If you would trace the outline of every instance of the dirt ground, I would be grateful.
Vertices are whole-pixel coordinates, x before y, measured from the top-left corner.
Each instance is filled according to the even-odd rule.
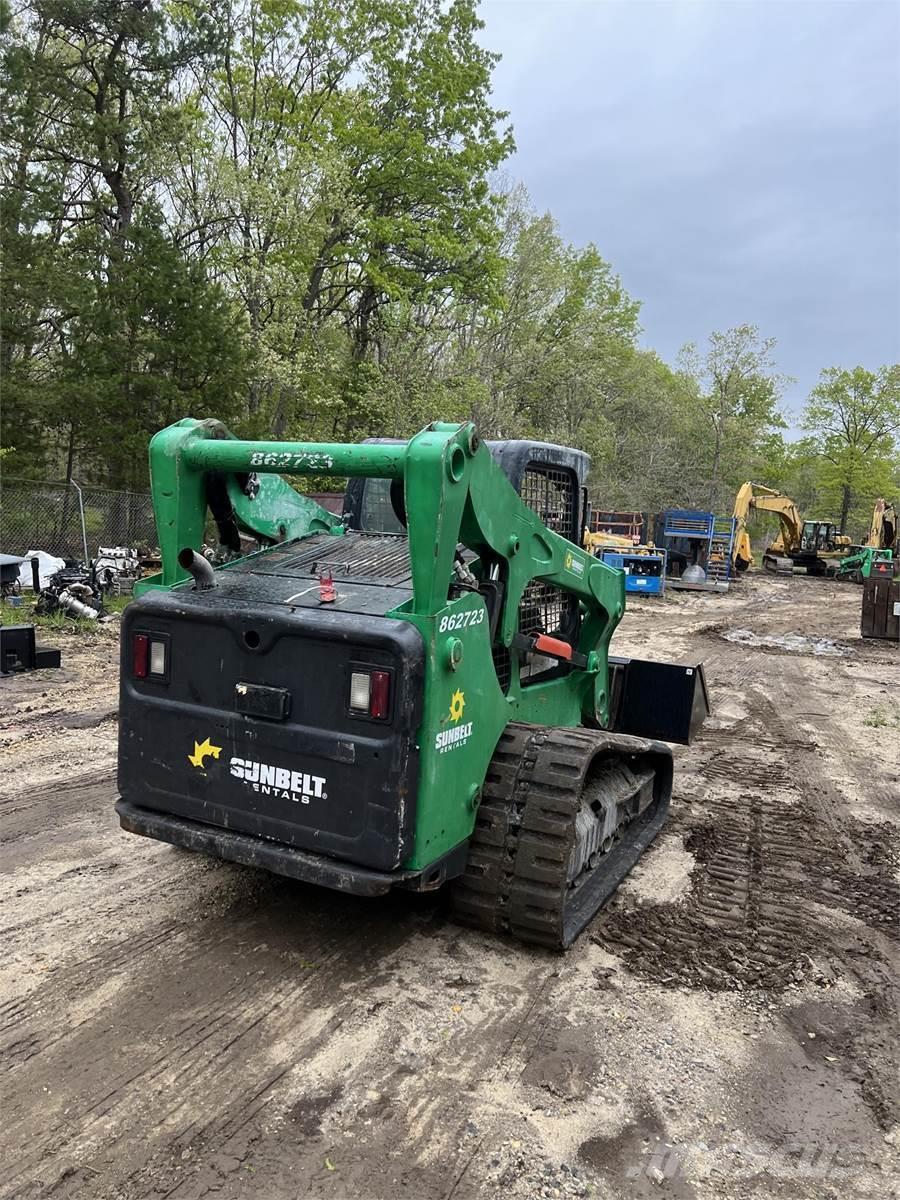
[[[571,952],[556,956],[458,928],[437,899],[398,894],[379,901],[355,899],[207,860],[120,832],[114,812],[116,632],[47,637],[63,646],[64,669],[0,681],[0,776],[2,783],[0,1015],[3,1075],[0,1196],[198,1200],[202,1197],[464,1200],[468,1197],[786,1197],[881,1197],[900,1194],[900,1088],[898,1084],[898,824],[900,820],[900,646],[859,639],[860,589],[823,581],[753,576],[724,596],[679,594],[633,602],[613,644],[618,653],[705,663],[715,713],[693,746],[679,750],[671,823],[639,867]]]

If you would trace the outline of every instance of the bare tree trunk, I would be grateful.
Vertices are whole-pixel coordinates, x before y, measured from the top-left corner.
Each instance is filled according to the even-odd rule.
[[[75,435],[76,424],[73,418],[70,423],[69,435],[67,453],[67,460],[65,481],[68,486],[72,480],[74,461]]]
[[[842,503],[840,521],[840,533],[845,534],[851,504],[852,494],[851,489],[849,484],[845,483],[842,489]]]
[[[719,474],[721,462],[721,429],[717,424],[716,429],[714,457],[713,462],[709,498],[709,508],[712,513],[717,513],[719,484]]]

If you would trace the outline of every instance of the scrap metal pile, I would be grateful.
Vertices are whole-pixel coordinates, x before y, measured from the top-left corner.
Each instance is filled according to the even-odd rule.
[[[100,547],[98,556],[88,567],[82,562],[70,562],[55,572],[38,592],[36,612],[41,615],[49,615],[58,612],[89,620],[101,619],[105,614],[104,597],[130,592],[136,580],[141,578],[142,572],[141,560],[137,550],[125,547]]]
[[[81,563],[65,567],[55,573],[39,593],[35,610],[40,615],[50,615],[57,612],[95,621],[105,613],[102,601],[102,587],[97,578],[95,569],[86,567]]]

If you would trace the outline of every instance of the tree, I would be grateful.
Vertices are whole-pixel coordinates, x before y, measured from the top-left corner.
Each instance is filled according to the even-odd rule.
[[[693,380],[674,371],[652,352],[630,348],[609,365],[602,395],[602,410],[610,432],[602,446],[595,450],[591,474],[591,493],[596,507],[603,509],[631,509],[655,513],[667,506],[692,507],[706,502],[707,480],[696,451],[704,433],[697,405],[697,388]]]
[[[132,484],[147,477],[143,447],[138,466],[125,431],[137,420],[140,431],[152,430],[168,408],[164,393],[192,394],[197,379],[224,385],[218,406],[228,408],[228,380],[242,351],[230,334],[233,311],[217,323],[210,319],[211,308],[231,306],[208,285],[204,272],[181,259],[166,236],[155,196],[156,180],[179,138],[180,115],[172,90],[176,74],[202,61],[217,45],[218,33],[210,9],[193,10],[189,3],[170,12],[148,0],[34,0],[19,6],[3,56],[2,134],[12,151],[5,163],[0,210],[4,248],[2,291],[4,427],[15,432],[16,454],[9,457],[11,470],[71,475],[77,456],[84,474],[96,466],[111,482]],[[158,319],[173,326],[166,336],[176,358],[148,349]],[[185,347],[198,354],[197,362],[185,370]],[[178,360],[168,378],[157,366]]]
[[[0,0],[0,138],[7,149],[0,188],[3,465],[11,474],[76,476],[122,488],[146,483],[146,441],[158,427],[184,415],[220,415],[239,435],[349,441],[368,436],[408,436],[433,419],[473,419],[487,438],[534,437],[584,448],[593,457],[592,492],[598,507],[726,506],[727,495],[742,479],[789,480],[817,503],[836,489],[822,445],[785,445],[777,405],[782,383],[772,360],[774,344],[751,325],[713,334],[704,352],[686,346],[678,371],[638,345],[640,308],[597,246],[567,244],[551,214],[535,212],[524,189],[497,178],[513,139],[490,94],[496,57],[482,43],[475,0],[34,0]]]
[[[503,195],[497,252],[500,260],[496,299],[440,292],[393,304],[382,321],[376,374],[367,374],[369,411],[378,394],[391,433],[435,419],[473,419],[487,438],[534,436],[585,448],[597,456],[610,437],[605,410],[606,390],[622,358],[632,352],[638,333],[638,303],[625,292],[618,277],[594,246],[576,247],[564,242],[551,215],[534,213],[523,188],[516,186]]]
[[[220,64],[200,76],[190,98],[196,117],[193,136],[181,154],[180,177],[170,194],[192,239],[246,306],[251,344],[260,370],[247,398],[249,426],[282,434],[297,424],[332,417],[330,436],[354,436],[363,430],[368,410],[357,403],[370,389],[366,359],[381,358],[395,308],[471,300],[482,305],[497,303],[497,207],[487,179],[513,147],[489,98],[494,56],[479,45],[475,0],[285,0],[277,4],[251,0],[228,5],[226,46]]]
[[[551,214],[533,214],[521,189],[507,197],[500,311],[483,313],[481,320],[461,322],[456,348],[465,352],[462,368],[474,368],[488,389],[478,416],[494,436],[509,436],[511,432],[528,433],[591,449],[604,436],[603,388],[617,358],[635,344],[638,333],[639,304],[626,293],[614,271],[591,243],[582,249],[563,242]]]
[[[0,199],[4,250],[2,295],[3,428],[16,448],[9,469],[34,474],[95,474],[116,485],[145,478],[145,457],[134,449],[170,413],[217,411],[245,433],[353,438],[413,419],[409,390],[383,374],[395,330],[424,313],[437,324],[448,309],[468,304],[483,317],[500,305],[499,207],[488,180],[513,144],[489,93],[495,56],[481,46],[475,0],[186,0],[19,0],[10,25],[5,0],[0,0],[4,31],[0,133],[9,147]],[[421,380],[437,343],[431,337],[410,373]],[[233,404],[235,388],[244,389],[240,411]]]
[[[685,345],[680,356],[681,370],[699,384],[698,407],[705,425],[706,437],[696,450],[701,455],[707,443],[711,448],[707,477],[709,481],[708,506],[712,512],[721,511],[727,497],[723,484],[726,479],[733,485],[742,465],[751,457],[756,441],[774,428],[785,427],[777,407],[786,378],[777,372],[772,355],[776,342],[774,338],[762,338],[756,325],[742,325],[723,332],[714,332],[709,336],[707,351],[701,355],[694,344]]]
[[[894,485],[900,433],[900,365],[892,365],[873,372],[859,366],[852,369],[828,368],[821,372],[819,382],[809,395],[803,417],[803,427],[811,434],[809,446],[818,459],[818,479],[822,493],[838,495],[841,533],[845,532],[854,503],[863,496],[870,501]]]

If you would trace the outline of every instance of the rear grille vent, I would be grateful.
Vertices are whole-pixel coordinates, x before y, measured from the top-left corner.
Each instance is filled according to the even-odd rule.
[[[340,580],[394,585],[410,580],[410,570],[407,535],[399,535],[350,531],[342,536],[324,534],[305,539],[301,543],[269,552],[254,568],[255,573],[317,577],[324,572],[330,572],[336,581]]]

